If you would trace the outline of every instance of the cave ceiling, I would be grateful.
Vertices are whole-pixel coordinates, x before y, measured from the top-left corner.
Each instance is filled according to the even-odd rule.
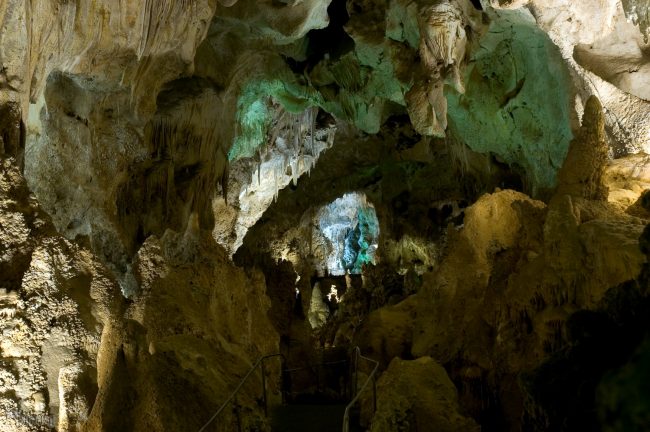
[[[650,0],[0,0],[0,314],[7,329],[0,344],[0,410],[32,413],[0,426],[0,432],[29,429],[34,416],[51,413],[60,430],[183,430],[185,417],[165,409],[176,404],[177,385],[207,396],[201,402],[184,393],[179,404],[187,403],[195,427],[259,355],[280,350],[294,328],[283,320],[294,304],[304,308],[312,327],[299,327],[306,341],[314,328],[324,344],[363,342],[370,348],[380,342],[386,399],[395,386],[432,397],[399,373],[422,374],[444,388],[449,411],[465,410],[458,424],[470,431],[485,413],[471,397],[454,393],[457,382],[492,385],[502,375],[514,401],[503,402],[510,427],[535,424],[538,430],[563,423],[544,392],[557,390],[542,378],[560,367],[544,356],[563,352],[562,362],[579,364],[580,353],[565,347],[589,336],[563,327],[583,309],[618,324],[617,294],[648,280],[638,240],[649,217],[650,160]],[[366,298],[346,297],[364,310],[341,309],[337,315],[321,300],[363,283],[387,288]],[[619,399],[606,397],[628,378],[623,368],[599,383],[601,409],[618,409]],[[544,420],[518,414],[529,399],[546,412]],[[410,350],[406,356],[387,339],[400,333]],[[379,329],[395,320],[395,332],[379,337],[368,326]],[[318,278],[318,297],[304,297]],[[419,363],[391,363],[390,355]],[[393,421],[382,414],[375,425]],[[490,373],[502,363],[504,375]],[[156,394],[156,403],[141,395]]]

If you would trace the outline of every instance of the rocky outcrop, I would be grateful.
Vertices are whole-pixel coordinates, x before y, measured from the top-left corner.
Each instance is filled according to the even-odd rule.
[[[362,350],[363,354],[380,362],[380,366],[384,369],[396,358],[409,358],[412,344],[414,322],[418,301],[417,293],[398,304],[379,308],[369,313],[360,326],[355,335],[354,341]]]
[[[562,169],[558,172],[558,184],[556,195],[568,195],[589,200],[606,200],[608,196],[608,190],[604,182],[604,176],[608,160],[608,154],[602,109],[599,100],[593,95],[588,100],[586,104],[581,127],[577,135],[572,141]]]
[[[258,357],[278,351],[278,337],[267,317],[270,304],[266,296],[263,276],[257,272],[247,276],[244,271],[229,265],[226,252],[215,244],[209,233],[189,230],[183,235],[169,231],[161,238],[150,237],[138,252],[135,272],[142,290],[126,310],[122,319],[114,324],[102,343],[105,353],[102,357],[100,390],[85,430],[130,430],[134,431],[200,429],[226,399]],[[244,428],[265,424],[261,407],[257,401],[261,396],[261,382],[257,376],[239,395],[238,402],[243,410]],[[235,427],[235,418],[231,405],[217,423]],[[269,397],[278,389],[279,369],[269,371],[272,375]]]
[[[628,6],[625,11],[620,2],[613,0],[594,0],[570,3],[539,1],[528,1],[527,6],[534,15],[538,25],[559,48],[564,61],[571,73],[574,87],[581,101],[576,105],[576,111],[580,116],[582,104],[592,95],[596,95],[600,100],[604,108],[606,127],[610,147],[616,157],[647,150],[650,134],[650,128],[645,120],[650,114],[650,104],[638,96],[631,81],[626,83],[625,76],[643,82],[643,77],[635,72],[618,75],[620,63],[628,63],[634,69],[633,63],[647,63],[638,52],[645,50],[640,29],[627,22],[625,15],[631,13]],[[599,53],[614,51],[616,60],[612,59],[604,68],[597,67]],[[621,47],[619,38],[623,39],[625,45]],[[594,47],[587,52],[584,56],[586,47]]]
[[[12,159],[3,159],[0,181],[0,233],[1,239],[0,320],[2,324],[0,410],[2,431],[47,430],[54,425],[60,430],[173,430],[185,428],[190,417],[198,430],[212,415],[255,359],[262,354],[277,352],[278,338],[267,318],[269,306],[263,276],[258,273],[248,275],[230,264],[225,251],[216,245],[208,232],[200,233],[196,218],[185,236],[169,231],[159,240],[151,236],[138,252],[135,272],[142,290],[127,308],[110,273],[89,251],[61,237],[29,191]],[[247,421],[265,424],[255,398],[259,396],[261,383],[254,381],[241,394],[240,403],[248,409]],[[269,395],[278,390],[278,370],[273,370]],[[192,392],[179,394],[178,388],[193,388]],[[230,412],[221,421],[234,421]]]
[[[140,1],[127,4],[117,4],[111,1],[89,2],[84,1],[62,2],[45,2],[34,8],[29,1],[18,0],[5,3],[0,9],[1,35],[0,54],[3,66],[2,80],[9,91],[3,93],[2,102],[9,100],[19,102],[23,113],[28,114],[28,103],[37,103],[52,71],[58,71],[75,75],[85,79],[90,90],[101,91],[124,89],[131,92],[139,115],[145,118],[155,110],[155,98],[163,83],[173,79],[191,65],[196,48],[204,37],[216,8],[216,1],[178,2],[174,1],[154,2]]]
[[[231,162],[228,167],[228,176],[222,187],[225,195],[214,200],[213,211],[221,216],[215,221],[214,238],[232,254],[240,247],[248,230],[260,219],[266,210],[277,197],[280,190],[290,185],[295,188],[299,179],[304,175],[309,175],[322,153],[332,146],[336,129],[332,124],[320,124],[317,120],[319,109],[310,108],[296,115],[278,106],[276,115],[273,122],[273,132],[267,143],[262,145],[252,157],[242,157]]]
[[[522,426],[513,421],[522,409],[524,395],[515,383],[515,377],[534,368],[567,345],[567,322],[576,311],[597,311],[607,300],[611,288],[635,278],[646,259],[638,248],[638,241],[646,221],[633,217],[608,204],[604,175],[607,159],[602,117],[598,100],[590,99],[586,108],[582,128],[573,142],[559,177],[558,189],[548,205],[510,190],[483,196],[465,212],[463,229],[449,234],[449,245],[437,272],[426,275],[418,295],[420,299],[415,320],[412,354],[416,356],[430,355],[447,366],[453,379],[460,383],[462,404],[477,415],[486,416],[485,425],[503,415],[510,422],[507,428],[544,427],[534,421]],[[475,389],[485,386],[492,388],[492,396],[476,399]],[[486,411],[485,404],[492,405],[492,412]]]
[[[571,118],[572,85],[570,76],[560,52],[546,34],[538,28],[532,15],[525,9],[511,11],[503,10],[490,12],[490,25],[486,34],[474,42],[475,47],[471,50],[471,61],[464,75],[465,93],[449,90],[448,95],[450,132],[473,150],[482,153],[492,152],[515,171],[520,170],[523,175],[527,192],[535,196],[555,186],[555,176],[564,159],[572,135]]]
[[[650,218],[650,213],[643,207],[647,207],[646,189],[650,189],[650,173],[647,169],[648,163],[648,157],[644,152],[636,155],[632,155],[614,160],[607,166],[605,176],[605,183],[609,190],[608,201],[620,209],[633,215],[645,218]]]
[[[428,356],[413,361],[394,359],[377,383],[377,413],[374,417],[370,430],[374,432],[403,431],[413,432],[431,430],[450,432],[455,431],[477,431],[481,428],[472,420],[462,415],[458,403],[458,397],[456,389],[443,368]]]
[[[601,424],[614,430],[634,425],[641,409],[619,394],[644,370],[637,358],[625,367],[623,354],[644,359],[643,328],[643,277],[634,279],[645,259],[636,241],[650,215],[650,179],[641,150],[650,150],[648,87],[648,8],[646,0],[472,0],[137,0],[6,0],[0,8],[0,431],[47,429],[53,421],[60,430],[199,430],[259,356],[297,345],[290,361],[313,355],[313,346],[358,344],[381,361],[380,408],[372,423],[373,430],[473,430],[472,415],[486,430],[558,429],[599,411]],[[226,429],[268,430],[259,399],[261,380],[252,377],[239,398],[240,420],[229,407],[220,423]],[[563,388],[550,379],[580,369],[567,388],[595,402],[562,400]],[[343,217],[338,198],[355,195],[364,204]],[[592,331],[621,353],[609,355],[592,340]],[[277,397],[279,377],[269,370],[269,392]],[[599,356],[592,369],[583,367],[587,355]]]
[[[62,431],[79,430],[85,423],[98,391],[97,366],[98,353],[104,330],[114,319],[120,304],[115,284],[106,268],[101,265],[90,252],[66,240],[57,234],[48,216],[40,207],[27,187],[14,159],[0,159],[0,293],[2,336],[0,344],[0,430],[7,431],[50,430],[52,426]]]
[[[638,27],[628,20],[622,13],[617,13],[612,21],[612,32],[596,39],[591,43],[580,43],[575,46],[573,55],[577,63],[589,71],[627,93],[646,101],[650,101],[650,91],[648,91],[648,84],[650,65],[645,54],[650,46]]]

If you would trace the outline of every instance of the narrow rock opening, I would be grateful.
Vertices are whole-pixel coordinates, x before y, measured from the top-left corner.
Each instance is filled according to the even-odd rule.
[[[346,194],[320,209],[317,213],[313,236],[317,239],[324,238],[326,250],[324,266],[318,271],[335,276],[341,276],[347,273],[352,274],[361,274],[363,266],[370,264],[374,264],[379,240],[379,222],[374,207],[367,199],[364,193],[353,192]]]

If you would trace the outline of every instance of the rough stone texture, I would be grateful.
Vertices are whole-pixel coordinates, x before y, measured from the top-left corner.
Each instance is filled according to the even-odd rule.
[[[167,2],[133,2],[124,5],[113,2],[44,2],[33,10],[29,2],[11,1],[3,8],[0,19],[3,23],[2,57],[7,76],[12,78],[11,89],[2,96],[20,102],[28,133],[26,177],[59,231],[69,238],[87,237],[94,251],[114,269],[125,292],[133,290],[127,267],[133,248],[133,240],[125,224],[118,216],[118,208],[126,204],[119,201],[121,183],[128,183],[130,167],[137,170],[143,160],[150,158],[156,161],[155,146],[151,155],[144,128],[151,122],[163,85],[191,69],[196,48],[204,38],[216,6],[215,1]]]
[[[637,239],[643,227],[642,222],[586,202],[574,203],[568,196],[554,201],[549,207],[511,191],[505,191],[492,195],[486,195],[466,211],[464,229],[449,240],[449,252],[442,258],[438,273],[426,275],[419,296],[422,300],[418,305],[413,336],[412,355],[431,355],[443,364],[450,364],[454,378],[464,381],[463,404],[479,411],[474,398],[482,399],[472,389],[481,382],[496,390],[496,398],[512,427],[516,427],[522,397],[510,376],[532,368],[548,355],[563,346],[564,322],[573,311],[580,308],[595,308],[609,287],[634,277],[644,260],[638,249]],[[472,335],[468,340],[462,335]]]
[[[614,18],[612,32],[604,37],[598,38],[591,44],[579,44],[575,46],[574,57],[578,64],[624,91],[645,100],[650,102],[650,95],[648,78],[650,70],[650,63],[647,59],[647,53],[650,46],[638,29],[621,14],[617,14]]]
[[[632,155],[614,160],[606,169],[605,176],[605,182],[609,190],[608,202],[616,205],[622,210],[639,217],[650,218],[650,214],[644,209],[642,196],[647,189],[650,189],[650,172],[648,171],[649,163],[648,156],[644,153],[640,153],[636,155]]]
[[[0,392],[0,431],[48,430],[53,426],[62,431],[78,430],[85,423],[97,392],[97,357],[104,326],[108,325],[118,304],[114,284],[107,271],[88,251],[73,244],[56,234],[49,217],[43,212],[30,192],[13,159],[0,159],[0,290],[2,337],[0,352],[2,377]]]
[[[216,8],[216,1],[176,2],[178,1],[117,3],[110,1],[89,2],[85,1],[62,2],[46,1],[33,8],[29,1],[11,0],[0,7],[0,21],[2,25],[0,36],[0,56],[4,68],[3,79],[10,92],[3,92],[3,100],[20,101],[23,113],[28,113],[27,102],[36,103],[52,70],[86,77],[91,87],[125,88],[131,91],[139,113],[145,115],[153,111],[156,96],[162,84],[190,66],[197,46],[205,36],[207,26]]]
[[[416,315],[412,351],[415,356],[430,355],[450,368],[452,377],[461,382],[461,401],[471,410],[485,410],[477,405],[476,386],[489,385],[496,393],[491,400],[505,413],[521,412],[523,396],[511,377],[534,368],[543,360],[566,344],[565,321],[577,310],[594,310],[600,307],[610,288],[636,277],[645,259],[638,249],[638,243],[645,221],[625,214],[608,204],[603,186],[604,155],[601,124],[597,101],[593,99],[589,102],[583,130],[575,140],[584,139],[582,152],[568,158],[561,172],[577,175],[575,183],[569,175],[561,175],[569,187],[560,186],[548,205],[512,191],[503,191],[484,196],[466,210],[463,229],[449,236],[447,249],[437,272],[426,275],[418,295],[420,299]],[[533,427],[534,422],[521,425],[516,414],[505,414],[508,428]]]
[[[647,0],[623,0],[622,4],[625,11],[625,15],[636,25],[638,25],[641,32],[644,36],[644,41],[647,43],[650,36],[650,5]]]
[[[137,291],[131,270],[131,260],[137,248],[149,234],[161,235],[167,227],[183,231],[190,213],[198,213],[202,228],[214,226],[215,183],[221,182],[224,196],[227,192],[227,155],[237,131],[229,126],[248,107],[238,99],[260,74],[279,69],[280,56],[270,55],[260,64],[257,60],[265,55],[259,44],[250,50],[241,39],[230,47],[222,41],[238,21],[240,29],[248,25],[262,25],[257,2],[242,2],[232,9],[217,8],[216,1],[196,2],[131,2],[127,8],[101,3],[72,2],[59,5],[51,2],[32,13],[20,2],[12,2],[3,11],[4,29],[44,35],[40,40],[10,38],[7,31],[2,48],[33,53],[33,78],[25,66],[6,61],[7,74],[18,81],[5,96],[21,101],[28,133],[26,177],[60,232],[87,242],[111,268],[128,296]],[[314,1],[276,8],[269,4],[264,9],[273,13],[263,38],[276,38],[267,46],[300,38],[309,30],[327,25],[326,2]],[[82,25],[73,25],[75,17],[100,17],[81,21]],[[60,28],[60,32],[44,32],[40,28]],[[31,91],[29,108],[22,97]],[[29,17],[30,25],[20,20],[21,13]],[[223,11],[224,17],[214,18],[215,10]],[[218,54],[212,49],[213,43],[219,46]],[[247,38],[252,45],[260,39]],[[213,69],[218,61],[224,67]]]
[[[644,374],[648,273],[636,241],[650,213],[646,156],[629,154],[650,149],[648,86],[648,5],[646,0],[489,0],[286,0],[43,1],[5,0],[0,11],[0,430],[43,430],[52,419],[60,430],[116,431],[199,430],[259,355],[293,347],[292,362],[315,358],[313,346],[361,344],[385,365],[395,357],[433,356],[447,371],[426,358],[410,362],[396,359],[385,376],[385,400],[372,425],[379,430],[476,427],[457,413],[472,415],[486,430],[643,429],[643,404],[634,380]],[[360,277],[323,278],[324,239],[314,240],[314,215],[323,206],[350,192],[363,193],[376,210],[381,230],[377,263]],[[241,394],[241,425],[229,407],[220,426],[225,430],[268,430],[260,405],[260,382],[256,375]],[[345,292],[338,303],[321,303],[318,329],[310,332],[308,304],[320,300],[334,282]],[[270,391],[276,398],[280,378],[271,370]],[[608,153],[620,158],[607,166]]]
[[[647,351],[647,336],[650,323],[648,316],[650,309],[650,299],[648,295],[649,265],[646,261],[637,277],[610,288],[595,309],[575,311],[566,322],[566,343],[563,348],[555,352],[533,371],[522,375],[520,382],[527,395],[526,423],[530,430],[572,430],[584,428],[600,430],[622,430],[639,431],[647,429],[647,394],[635,384],[644,382],[648,369],[640,365]],[[639,241],[641,251],[647,256],[650,229],[647,225]]]
[[[279,191],[290,184],[295,188],[300,177],[309,173],[316,163],[322,152],[326,151],[333,144],[335,129],[332,125],[316,125],[317,109],[310,108],[296,116],[278,106],[278,112],[273,124],[273,135],[269,136],[268,144],[262,146],[254,157],[237,159],[230,164],[228,178],[225,185],[227,196],[214,199],[213,212],[220,215],[213,230],[215,239],[233,255],[240,246],[249,228],[253,226],[277,197]]]
[[[459,224],[462,217],[462,210],[457,204],[463,200],[462,188],[477,181],[470,167],[460,183],[454,177],[459,171],[444,143],[421,143],[422,137],[414,133],[411,127],[402,128],[398,125],[387,127],[380,136],[360,136],[341,124],[332,148],[323,154],[309,176],[300,179],[296,189],[286,189],[279,194],[278,200],[269,207],[261,221],[249,230],[234,260],[242,265],[250,265],[252,256],[270,255],[274,260],[288,260],[292,262],[297,273],[309,279],[315,271],[324,267],[320,260],[327,255],[328,248],[319,246],[320,242],[314,238],[313,218],[319,209],[350,191],[364,193],[368,202],[374,206],[378,216],[380,236],[376,262],[384,260],[399,269],[401,275],[415,269],[421,273],[434,266],[447,223]],[[494,178],[485,177],[485,182],[489,184],[499,183],[497,169],[492,172]],[[424,149],[421,154],[412,150],[421,144]],[[395,147],[400,148],[397,162]]]
[[[638,152],[642,150],[647,152],[647,146],[650,141],[650,127],[646,120],[650,115],[650,103],[624,91],[579,64],[574,57],[574,48],[578,45],[591,45],[600,40],[606,45],[615,44],[618,38],[613,32],[617,22],[625,21],[623,9],[620,2],[613,0],[593,0],[578,2],[567,2],[563,0],[541,0],[529,2],[528,8],[532,11],[539,27],[544,30],[558,47],[572,75],[575,88],[579,97],[576,108],[577,112],[581,114],[582,104],[592,95],[596,95],[604,106],[607,133],[610,140],[609,144],[615,156]],[[608,71],[616,70],[616,63],[611,62]],[[641,31],[637,31],[632,40],[637,39]],[[620,55],[619,59],[625,57],[619,48]]]
[[[443,93],[444,81],[447,77],[459,94],[464,92],[460,69],[465,56],[467,40],[465,29],[468,20],[463,14],[462,8],[454,2],[440,2],[430,6],[425,6],[421,9],[418,20],[420,35],[419,52],[423,68],[423,72],[418,81],[405,96],[410,117],[415,128],[421,134],[432,136],[444,136],[447,128],[447,102]]]
[[[558,175],[558,182],[557,195],[566,194],[591,200],[606,200],[608,196],[608,190],[604,182],[604,175],[608,159],[608,154],[602,109],[600,103],[596,97],[592,95],[586,104],[580,130],[571,143],[563,166]]]
[[[86,430],[198,430],[221,405],[259,355],[277,352],[278,337],[267,317],[270,304],[266,296],[263,276],[257,272],[248,277],[244,271],[229,265],[226,252],[215,244],[209,233],[189,230],[183,235],[169,231],[160,239],[151,236],[138,252],[135,272],[142,290],[125,312],[123,319],[113,326],[103,342],[104,352],[100,367],[100,390]],[[255,424],[262,428],[265,423],[257,401],[261,396],[261,383],[257,374],[240,395],[239,402],[244,408],[245,428]],[[218,422],[225,430],[236,427],[231,407]],[[272,372],[271,389],[276,389],[278,369]]]
[[[554,186],[556,172],[562,164],[572,135],[570,124],[571,79],[560,54],[547,35],[536,27],[533,17],[525,9],[513,11],[504,10],[492,12],[490,27],[485,36],[476,42],[477,46],[473,51],[472,60],[465,73],[465,94],[449,91],[447,97],[449,104],[449,119],[453,132],[473,150],[484,153],[492,152],[512,166],[519,166],[526,174],[528,189],[534,194]]]
[[[364,354],[380,362],[382,368],[386,368],[394,358],[409,358],[412,342],[414,321],[418,300],[417,293],[396,305],[383,307],[372,312],[366,317],[355,336],[355,344],[361,347]]]
[[[413,432],[431,430],[450,432],[455,431],[479,431],[480,427],[472,420],[460,414],[457,391],[444,369],[428,356],[411,361],[396,359],[392,361],[387,369],[377,383],[377,414],[374,416],[370,430],[374,432],[386,432],[390,431]]]
[[[126,309],[119,299],[119,288],[107,269],[89,252],[60,237],[29,191],[13,160],[2,160],[2,175],[0,179],[1,290],[3,339],[0,345],[2,362],[1,430],[6,431],[48,430],[50,424],[61,430],[181,430],[193,421],[196,430],[209,418],[254,360],[263,353],[276,352],[278,339],[266,316],[269,308],[263,277],[258,273],[248,276],[228,263],[227,255],[207,233],[188,231],[184,236],[168,231],[160,241],[152,236],[138,252],[136,272],[142,291]],[[260,383],[256,379],[243,391],[241,402],[250,413],[247,421],[263,424],[256,399],[260,394]],[[228,412],[223,422],[234,421]],[[173,410],[180,402],[184,410]],[[192,226],[198,229],[196,218]]]

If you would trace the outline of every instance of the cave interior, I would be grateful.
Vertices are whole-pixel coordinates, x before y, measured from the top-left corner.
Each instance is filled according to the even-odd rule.
[[[650,0],[40,0],[1,0],[0,13],[0,432],[232,431],[265,432],[311,431],[430,432],[572,431],[642,432],[650,426]]]

